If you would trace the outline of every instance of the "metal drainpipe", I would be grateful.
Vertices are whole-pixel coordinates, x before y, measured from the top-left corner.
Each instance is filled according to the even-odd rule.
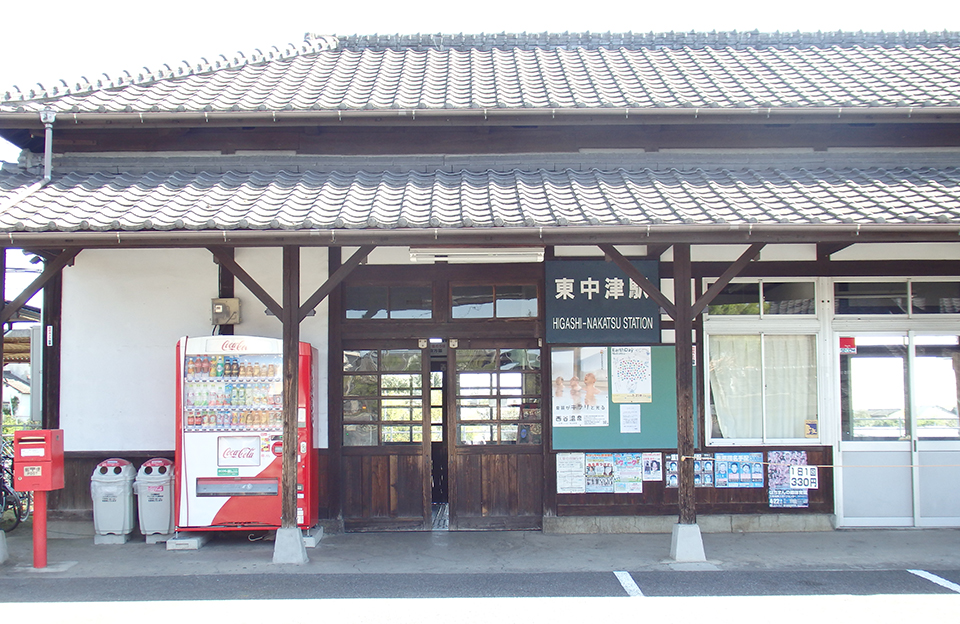
[[[4,202],[0,202],[0,213],[5,212],[20,202],[34,194],[48,184],[52,179],[52,158],[53,124],[56,118],[56,113],[52,110],[48,108],[40,111],[40,118],[45,127],[44,165],[43,178],[18,193]]]
[[[48,183],[52,180],[52,154],[53,132],[53,124],[56,119],[56,114],[53,110],[46,108],[40,112],[40,118],[45,127],[44,161],[43,176],[45,182]]]

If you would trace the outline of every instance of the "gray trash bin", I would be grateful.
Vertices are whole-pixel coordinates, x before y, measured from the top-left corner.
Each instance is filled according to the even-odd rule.
[[[166,458],[154,458],[145,462],[139,469],[134,485],[134,491],[138,498],[139,521],[140,532],[146,536],[158,534],[167,535],[174,533],[174,516],[173,489],[174,463]]]
[[[112,458],[100,462],[95,469],[91,478],[91,492],[93,503],[95,533],[97,537],[120,536],[120,539],[94,539],[98,543],[124,543],[134,527],[133,490],[132,485],[135,475],[133,466],[129,461],[118,458]]]

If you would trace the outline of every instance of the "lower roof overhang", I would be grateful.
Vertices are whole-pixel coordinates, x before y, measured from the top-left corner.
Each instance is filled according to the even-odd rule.
[[[243,247],[277,247],[281,246],[336,247],[367,245],[388,246],[442,246],[499,247],[612,244],[617,245],[676,244],[722,244],[901,243],[960,242],[960,224],[853,224],[787,224],[637,225],[476,228],[454,227],[381,229],[223,230],[19,231],[0,232],[0,246],[8,248],[43,249],[56,248],[200,248],[212,246]]]

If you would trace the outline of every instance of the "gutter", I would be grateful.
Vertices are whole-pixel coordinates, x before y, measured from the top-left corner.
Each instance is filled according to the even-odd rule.
[[[504,122],[514,119],[547,118],[551,121],[570,123],[592,117],[607,122],[640,122],[659,118],[677,121],[721,121],[726,118],[735,121],[771,122],[802,119],[820,122],[848,122],[866,119],[888,123],[895,121],[936,121],[948,117],[960,117],[960,107],[883,107],[761,108],[560,108],[464,109],[288,110],[266,111],[95,112],[60,112],[61,119],[74,125],[97,126],[182,125],[213,125],[249,124],[253,122],[292,123],[410,122],[453,123]],[[0,113],[0,125],[9,128],[19,127],[36,128],[36,112],[26,113]]]
[[[486,248],[525,246],[620,244],[664,244],[683,243],[700,244],[805,243],[828,242],[859,243],[900,242],[960,242],[960,224],[803,224],[799,225],[716,224],[704,225],[582,226],[389,229],[233,230],[75,231],[0,232],[0,246],[12,248],[182,248],[215,246],[268,247],[287,245],[330,247],[373,245],[404,246],[468,246]]]

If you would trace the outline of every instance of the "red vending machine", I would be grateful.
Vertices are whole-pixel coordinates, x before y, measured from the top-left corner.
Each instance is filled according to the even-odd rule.
[[[240,336],[183,337],[177,344],[176,486],[175,513],[177,530],[238,530],[279,528],[281,519],[282,415],[282,341],[271,338]],[[299,346],[298,430],[297,451],[297,524],[305,529],[316,524],[318,504],[317,451],[314,447],[314,429],[316,421],[315,394],[317,350],[302,341]]]

